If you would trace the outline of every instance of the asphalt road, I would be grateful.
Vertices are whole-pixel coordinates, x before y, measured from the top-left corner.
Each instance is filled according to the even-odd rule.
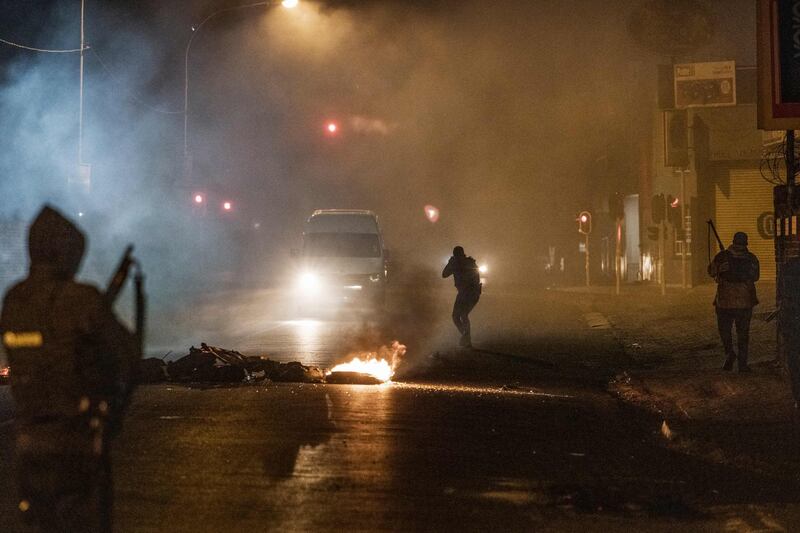
[[[626,360],[603,320],[563,294],[488,291],[474,314],[476,350],[453,350],[455,338],[447,317],[447,294],[434,293],[419,316],[394,311],[377,324],[363,317],[333,316],[298,321],[269,308],[269,293],[226,294],[197,303],[190,316],[159,333],[166,347],[184,337],[256,353],[328,366],[354,350],[398,338],[411,346],[400,382],[377,386],[267,384],[233,387],[141,386],[114,452],[117,493],[116,520],[119,531],[450,531],[791,531],[800,529],[799,492],[792,480],[766,478],[756,472],[734,469],[670,450],[658,432],[658,423],[630,410],[605,393],[604,383]],[[6,530],[15,530],[13,489],[8,475],[0,479],[1,516],[9,518]],[[0,426],[4,472],[8,472],[10,425]]]

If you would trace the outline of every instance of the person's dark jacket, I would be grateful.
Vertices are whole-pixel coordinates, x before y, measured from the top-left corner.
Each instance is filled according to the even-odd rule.
[[[447,264],[442,271],[442,277],[446,278],[452,275],[454,279],[455,286],[459,292],[466,291],[472,292],[481,290],[480,274],[477,263],[472,257],[466,256],[451,256]]]
[[[755,282],[760,278],[760,266],[757,257],[749,251],[746,246],[733,244],[727,249],[717,254],[708,268],[708,274],[717,281],[717,291],[714,304],[719,309],[750,309],[759,303],[756,295]]]
[[[93,402],[114,399],[121,383],[130,379],[138,353],[134,336],[118,322],[104,296],[95,287],[73,281],[84,251],[84,237],[75,226],[53,209],[45,207],[29,230],[30,271],[28,277],[11,288],[5,295],[0,320],[0,331],[11,369],[11,390],[17,406],[17,418],[21,421],[75,416],[85,409],[86,398]]]

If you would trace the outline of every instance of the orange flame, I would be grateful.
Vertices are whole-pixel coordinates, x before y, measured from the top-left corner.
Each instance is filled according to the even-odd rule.
[[[348,362],[334,366],[328,374],[335,372],[355,372],[369,375],[384,382],[390,381],[406,352],[406,346],[394,340],[391,346],[383,346],[376,352],[365,352],[357,354],[350,354],[354,358]]]
[[[382,381],[389,381],[393,375],[391,365],[384,359],[379,360],[374,358],[362,361],[358,356],[349,362],[336,365],[330,372],[355,372],[370,375]]]

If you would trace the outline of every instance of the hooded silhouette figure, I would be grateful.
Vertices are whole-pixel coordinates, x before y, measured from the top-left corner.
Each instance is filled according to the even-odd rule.
[[[134,336],[119,323],[105,298],[95,287],[73,281],[84,254],[86,241],[79,229],[55,209],[45,206],[29,228],[28,242],[30,262],[29,275],[5,294],[0,320],[0,331],[11,369],[11,391],[16,404],[16,437],[15,446],[21,510],[25,519],[33,521],[45,531],[111,531],[111,492],[108,435],[103,433],[104,420],[111,411],[120,383],[129,379],[138,351]]]

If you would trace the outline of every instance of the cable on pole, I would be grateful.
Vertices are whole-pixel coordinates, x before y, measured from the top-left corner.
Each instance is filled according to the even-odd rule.
[[[125,84],[118,78],[114,74],[98,54],[92,47],[91,52],[98,61],[100,65],[114,82],[123,88],[132,101],[149,109],[154,112],[170,115],[182,115],[184,110],[166,110],[155,107],[149,104],[140,98],[131,91],[127,89]]]
[[[785,164],[787,156],[786,147],[786,138],[784,134],[783,140],[771,146],[765,147],[760,163],[760,171],[764,180],[774,185],[786,185],[786,177]],[[798,146],[795,146],[795,158],[799,158]],[[795,176],[800,169],[795,168]]]
[[[17,43],[4,39],[0,38],[0,42],[10,46],[30,51],[38,52],[43,53],[78,53],[84,50],[91,49],[88,45],[83,48],[69,49],[46,49],[28,46]]]

